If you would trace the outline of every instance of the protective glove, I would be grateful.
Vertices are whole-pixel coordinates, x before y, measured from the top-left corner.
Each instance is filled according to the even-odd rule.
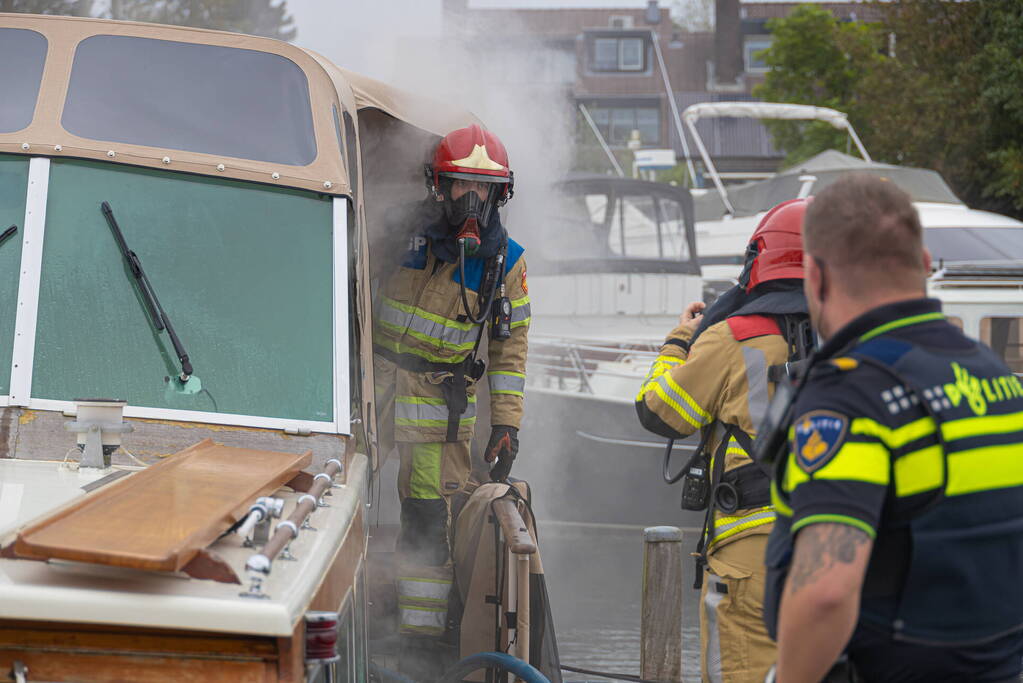
[[[491,481],[502,482],[507,479],[519,448],[518,429],[514,427],[502,425],[493,425],[491,435],[484,456],[485,461],[489,463],[496,462],[490,470]]]

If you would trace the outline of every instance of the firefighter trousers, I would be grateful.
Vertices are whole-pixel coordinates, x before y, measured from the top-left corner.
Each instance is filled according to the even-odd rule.
[[[776,646],[768,635],[762,616],[766,571],[764,560],[768,534],[762,533],[741,538],[716,549],[710,557],[703,579],[700,626],[701,640],[702,680],[706,683],[761,683],[776,659]]]
[[[398,443],[400,457],[398,490],[401,501],[401,528],[396,549],[399,619],[401,634],[439,637],[444,634],[447,624],[447,603],[452,584],[452,567],[450,558],[452,519],[452,496],[465,488],[471,470],[469,441],[426,443]]]

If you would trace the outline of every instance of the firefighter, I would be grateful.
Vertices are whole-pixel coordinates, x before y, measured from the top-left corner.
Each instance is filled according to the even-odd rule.
[[[530,309],[523,248],[508,236],[498,211],[513,195],[513,178],[504,146],[494,134],[476,125],[454,131],[442,139],[425,171],[429,196],[417,213],[414,234],[400,264],[384,284],[377,302],[374,338],[379,395],[386,395],[384,429],[390,422],[400,457],[398,488],[401,505],[401,529],[397,544],[400,633],[428,639],[417,641],[426,651],[435,646],[427,640],[443,635],[447,627],[447,603],[452,577],[449,549],[453,496],[465,490],[471,474],[470,447],[476,424],[476,384],[486,376],[490,395],[491,433],[483,458],[492,465],[489,475],[492,481],[505,481],[518,452],[518,427],[521,420]],[[488,348],[487,363],[478,357],[484,344]]]
[[[1019,682],[1023,645],[1023,391],[1020,380],[991,349],[967,337],[942,315],[940,301],[925,298],[931,258],[923,246],[921,224],[909,196],[884,179],[854,174],[824,189],[805,215],[806,291],[814,324],[825,341],[798,390],[779,391],[769,416],[784,416],[764,426],[760,445],[775,462],[774,492],[779,518],[768,544],[765,620],[778,641],[777,680],[786,683],[821,681],[844,650],[855,671],[834,669],[826,681]]]
[[[646,429],[672,439],[702,431],[701,445],[689,463],[683,506],[692,509],[707,509],[704,531],[698,549],[697,583],[702,586],[701,635],[703,681],[731,683],[760,683],[775,659],[775,649],[761,620],[765,542],[776,516],[770,502],[768,475],[750,460],[755,430],[763,418],[777,376],[789,362],[807,354],[809,326],[803,284],[801,221],[809,200],[799,199],[779,204],[764,216],[750,239],[738,286],[722,295],[704,315],[701,301],[690,305],[662,347],[635,401],[639,418]],[[688,500],[692,490],[704,490],[701,501]]]

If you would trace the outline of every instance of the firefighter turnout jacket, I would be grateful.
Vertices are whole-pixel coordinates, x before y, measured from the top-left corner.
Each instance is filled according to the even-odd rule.
[[[470,373],[465,366],[484,330],[482,324],[474,324],[466,317],[460,293],[461,278],[458,263],[450,263],[436,258],[425,235],[414,236],[404,262],[385,283],[378,301],[374,340],[377,355],[393,366],[393,382],[387,381],[394,390],[394,440],[400,442],[427,443],[471,440],[476,420],[475,378],[468,378],[466,410],[459,416],[456,437],[448,440],[449,408],[444,393],[444,381],[460,370]],[[523,247],[509,238],[503,275],[506,294],[511,300],[511,337],[504,341],[489,340],[487,371],[490,392],[492,424],[519,427],[522,415],[530,308]],[[466,297],[474,315],[481,292],[487,261],[479,258],[465,258]]]
[[[1023,641],[1023,385],[988,347],[966,337],[943,317],[937,300],[919,299],[878,307],[848,324],[823,346],[795,400],[788,453],[777,458],[772,494],[779,517],[768,544],[765,622],[773,635],[797,531],[815,523],[845,524],[860,530],[875,541],[865,578],[857,627],[847,647],[848,656],[866,681],[1004,681],[1019,675]]]
[[[692,333],[682,325],[671,332],[651,368],[636,398],[636,406],[640,421],[646,429],[669,438],[685,437],[703,429],[712,429],[707,444],[709,453],[718,454],[728,426],[736,428],[752,438],[764,415],[774,388],[768,379],[768,368],[789,361],[789,347],[774,317],[765,315],[737,315],[712,325],[700,334],[690,349]],[[707,553],[743,537],[768,533],[776,515],[765,496],[754,505],[742,505],[734,511],[715,510],[706,540]],[[741,468],[753,477],[761,476],[738,438],[730,435],[724,450],[725,458],[723,469],[726,481]]]

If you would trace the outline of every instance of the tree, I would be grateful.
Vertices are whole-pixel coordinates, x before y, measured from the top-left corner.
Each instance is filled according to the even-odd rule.
[[[766,99],[829,106],[847,112],[875,160],[934,169],[941,174],[967,205],[1023,218],[1023,90],[1023,4],[1012,0],[986,0],[975,2],[950,2],[943,0],[879,3],[884,18],[878,25],[840,24],[818,8],[801,7],[769,25],[776,38],[764,57],[773,70],[755,94]],[[791,125],[775,124],[770,128],[791,162],[835,145],[824,133],[800,136]]]
[[[10,12],[80,16],[91,16],[93,0],[0,0],[0,12]]]
[[[0,12],[14,12],[82,16],[102,16],[106,18],[169,24],[231,31],[291,41],[297,34],[292,17],[288,14],[286,0],[109,0],[109,5],[88,0],[0,0]]]
[[[297,33],[292,17],[287,13],[286,0],[277,1],[273,0],[110,0],[109,18],[152,22],[232,31],[291,41]]]
[[[770,20],[767,25],[773,36],[772,46],[759,54],[770,68],[764,83],[754,88],[753,94],[766,101],[801,103],[833,108],[846,113],[858,132],[863,134],[869,126],[869,118],[857,101],[858,87],[864,76],[881,58],[877,50],[881,40],[878,28],[859,23],[839,23],[829,11],[812,5],[804,5],[797,8],[786,18]],[[765,124],[778,146],[786,152],[786,164],[794,164],[828,148],[845,147],[847,134],[821,122],[770,121]]]

